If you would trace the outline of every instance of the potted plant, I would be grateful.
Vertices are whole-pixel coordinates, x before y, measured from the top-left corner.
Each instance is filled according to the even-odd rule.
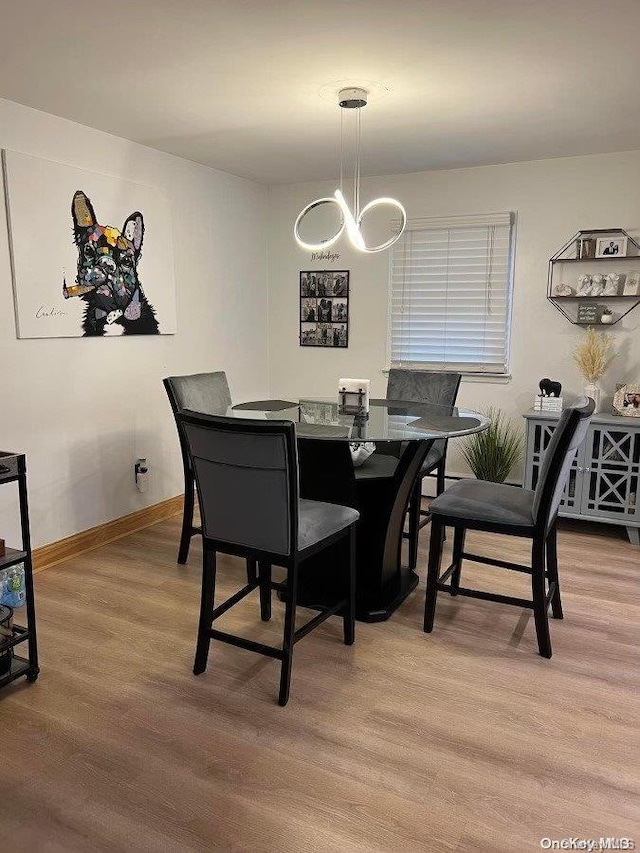
[[[463,443],[461,451],[464,458],[477,479],[499,483],[504,483],[513,468],[522,459],[523,443],[523,433],[521,429],[508,420],[501,410],[492,408],[485,413],[490,420],[489,428],[473,435]]]
[[[573,356],[574,360],[587,383],[584,387],[584,394],[594,400],[596,413],[599,411],[601,400],[601,391],[598,382],[606,371],[615,355],[611,338],[608,334],[599,333],[591,326],[587,331],[585,340],[574,349]]]
[[[606,307],[602,310],[601,319],[601,323],[606,324],[611,324],[613,321],[613,313],[610,308]]]

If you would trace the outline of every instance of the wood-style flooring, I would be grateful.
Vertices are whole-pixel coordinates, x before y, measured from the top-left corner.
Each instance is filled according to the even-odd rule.
[[[213,642],[207,673],[196,678],[191,672],[199,599],[200,543],[195,539],[187,567],[175,565],[180,519],[174,519],[43,572],[36,577],[42,672],[36,685],[17,684],[0,692],[0,848],[4,851],[255,851],[343,853],[378,851],[536,851],[542,838],[630,836],[640,845],[640,555],[616,528],[562,526],[559,547],[565,621],[552,623],[553,659],[538,657],[531,613],[489,602],[440,596],[433,635],[422,634],[423,583],[388,623],[357,626],[355,647],[343,646],[341,621],[332,619],[296,646],[290,703],[284,710],[277,705],[278,662]],[[281,605],[274,603],[274,621],[261,624],[256,593],[220,620],[233,630],[265,641],[281,633]],[[526,595],[527,577],[467,563],[463,577],[492,590]],[[527,555],[524,541],[469,534],[468,549],[522,561]],[[244,579],[244,563],[233,558],[219,558],[219,594],[230,594]],[[422,577],[429,539],[428,527],[421,535]]]

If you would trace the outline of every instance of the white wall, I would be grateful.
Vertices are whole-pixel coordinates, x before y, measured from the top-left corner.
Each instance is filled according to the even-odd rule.
[[[579,393],[584,384],[571,359],[571,348],[584,336],[584,330],[569,323],[546,299],[548,258],[578,229],[621,227],[637,235],[640,228],[640,151],[617,154],[588,156],[447,171],[418,173],[366,179],[363,183],[363,203],[380,195],[393,195],[403,202],[410,218],[504,211],[517,212],[517,231],[512,334],[511,382],[504,384],[463,380],[459,398],[461,404],[477,408],[498,405],[517,419],[530,405],[542,376],[560,380],[568,396]],[[335,185],[324,183],[271,187],[269,200],[270,376],[272,395],[334,394],[339,376],[370,377],[374,394],[382,395],[385,387],[389,262],[388,252],[366,256],[350,249],[345,237],[331,249],[341,256],[333,263],[311,261],[310,254],[298,248],[292,237],[292,225],[301,207],[313,199],[331,193]],[[349,350],[302,348],[298,344],[298,274],[301,269],[349,269],[351,273],[350,331]],[[640,380],[640,307],[611,329],[620,353],[602,385],[611,396],[616,381]],[[450,466],[453,471],[464,472],[464,465],[454,451]]]
[[[263,397],[267,391],[266,188],[262,186],[0,99],[0,147],[164,188],[171,203],[179,332],[174,336],[86,339],[16,340],[7,232],[3,203],[0,215],[0,449],[23,451],[27,454],[33,545],[51,542],[180,493],[184,485],[175,428],[160,379],[169,374],[226,369],[234,398]],[[0,488],[0,536],[13,544],[18,530],[11,486]],[[150,490],[141,496],[133,484],[133,464],[137,456],[147,456],[152,470]],[[46,205],[48,199],[35,196],[34,203]]]

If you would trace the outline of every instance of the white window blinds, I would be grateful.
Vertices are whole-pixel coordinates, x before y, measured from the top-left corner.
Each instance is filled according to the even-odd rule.
[[[393,246],[391,258],[390,359],[392,366],[452,369],[472,373],[505,374],[508,370],[511,289],[513,215],[498,214],[410,221],[402,238]]]

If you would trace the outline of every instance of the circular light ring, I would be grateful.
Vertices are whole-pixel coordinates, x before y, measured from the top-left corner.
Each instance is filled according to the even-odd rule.
[[[327,248],[331,246],[339,239],[343,232],[345,227],[345,220],[340,206],[335,198],[331,197],[317,199],[310,203],[302,209],[297,218],[293,228],[295,240],[301,248],[311,251],[319,251]],[[326,240],[316,243],[308,243],[301,238],[299,231],[299,226],[304,217],[314,209],[324,204],[332,204],[336,206],[340,212],[341,224],[336,234]]]
[[[357,222],[358,229],[361,234],[361,226],[364,215],[370,210],[378,206],[387,205],[396,208],[400,213],[400,226],[397,234],[384,243],[374,247],[368,247],[364,244],[359,249],[364,252],[371,253],[382,251],[389,248],[396,243],[401,236],[405,229],[407,220],[406,210],[398,200],[388,197],[380,197],[369,202],[360,212]]]

